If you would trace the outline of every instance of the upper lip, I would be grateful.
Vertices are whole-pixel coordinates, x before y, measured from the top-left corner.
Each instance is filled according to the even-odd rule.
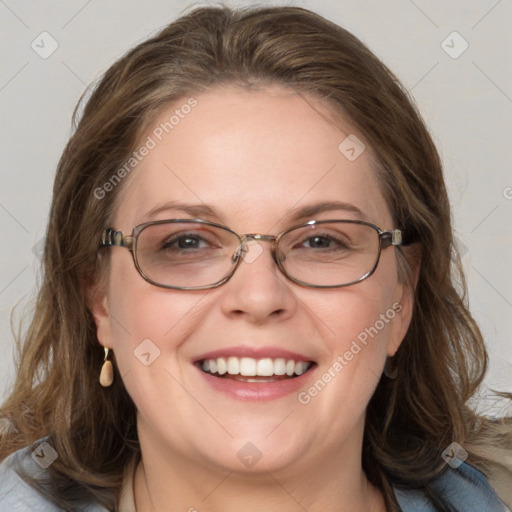
[[[192,362],[197,363],[205,360],[216,359],[222,357],[247,357],[257,359],[262,359],[269,358],[273,359],[282,358],[288,360],[311,362],[314,362],[312,358],[302,354],[277,347],[268,346],[266,347],[253,347],[245,345],[243,346],[237,346],[229,347],[208,352],[194,358]]]

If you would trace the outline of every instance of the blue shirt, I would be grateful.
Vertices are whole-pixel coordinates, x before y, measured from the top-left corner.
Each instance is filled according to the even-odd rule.
[[[450,469],[432,483],[445,502],[461,512],[510,512],[497,495],[482,472],[463,462],[457,469]],[[53,504],[26,483],[22,479],[15,470],[14,465],[19,463],[28,474],[34,477],[44,477],[45,469],[38,462],[29,448],[25,448],[12,454],[0,464],[0,512],[65,512]],[[395,494],[403,512],[436,512],[433,506],[420,491],[401,491],[395,489]],[[79,509],[83,512],[109,512],[105,508],[91,502],[85,503]]]

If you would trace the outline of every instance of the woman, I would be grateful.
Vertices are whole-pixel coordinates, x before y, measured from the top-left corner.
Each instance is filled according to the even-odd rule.
[[[20,510],[193,510],[469,511],[507,510],[490,483],[508,501],[506,479],[510,477],[510,418],[494,422],[476,416],[466,405],[485,374],[486,354],[481,335],[451,277],[454,260],[458,278],[463,280],[451,232],[449,207],[439,156],[416,110],[392,73],[351,34],[307,10],[289,7],[234,11],[224,8],[200,8],[175,22],[112,65],[96,88],[59,163],[44,256],[45,274],[33,321],[25,339],[16,385],[2,409],[0,506]]]

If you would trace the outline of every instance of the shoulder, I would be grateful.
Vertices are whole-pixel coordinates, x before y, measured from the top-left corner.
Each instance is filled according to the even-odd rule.
[[[66,512],[54,504],[32,487],[19,475],[22,471],[31,478],[44,480],[45,474],[45,463],[38,462],[37,455],[44,460],[44,447],[40,442],[35,450],[30,447],[19,450],[8,457],[0,463],[0,511],[19,512]],[[83,512],[107,512],[107,510],[94,504],[84,504]]]
[[[498,496],[483,473],[465,462],[456,468],[451,468],[438,478],[432,482],[432,488],[446,506],[451,506],[453,510],[468,512],[510,512]],[[395,490],[395,494],[403,512],[436,512],[435,508],[421,490]]]

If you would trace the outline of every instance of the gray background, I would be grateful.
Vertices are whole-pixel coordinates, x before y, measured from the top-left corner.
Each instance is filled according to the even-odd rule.
[[[452,203],[454,224],[468,278],[470,306],[483,331],[489,347],[491,365],[486,384],[496,389],[512,390],[512,222],[511,121],[512,103],[511,42],[512,0],[444,0],[336,1],[309,0],[285,3],[310,8],[355,33],[395,72],[414,97],[432,133],[442,156]],[[18,312],[29,311],[39,277],[38,243],[44,235],[54,172],[61,152],[71,132],[70,120],[73,108],[86,86],[108,68],[122,53],[179,15],[188,7],[206,2],[139,0],[102,2],[98,0],[44,1],[0,0],[1,65],[0,88],[1,129],[0,230],[0,399],[5,396],[14,374],[13,349],[14,343],[10,325],[11,309],[18,303]],[[495,415],[499,403],[487,398],[478,402],[478,409]],[[249,5],[245,2],[230,1],[226,5]],[[259,2],[259,5],[277,5],[285,2]],[[50,49],[58,43],[58,48],[49,56]]]

